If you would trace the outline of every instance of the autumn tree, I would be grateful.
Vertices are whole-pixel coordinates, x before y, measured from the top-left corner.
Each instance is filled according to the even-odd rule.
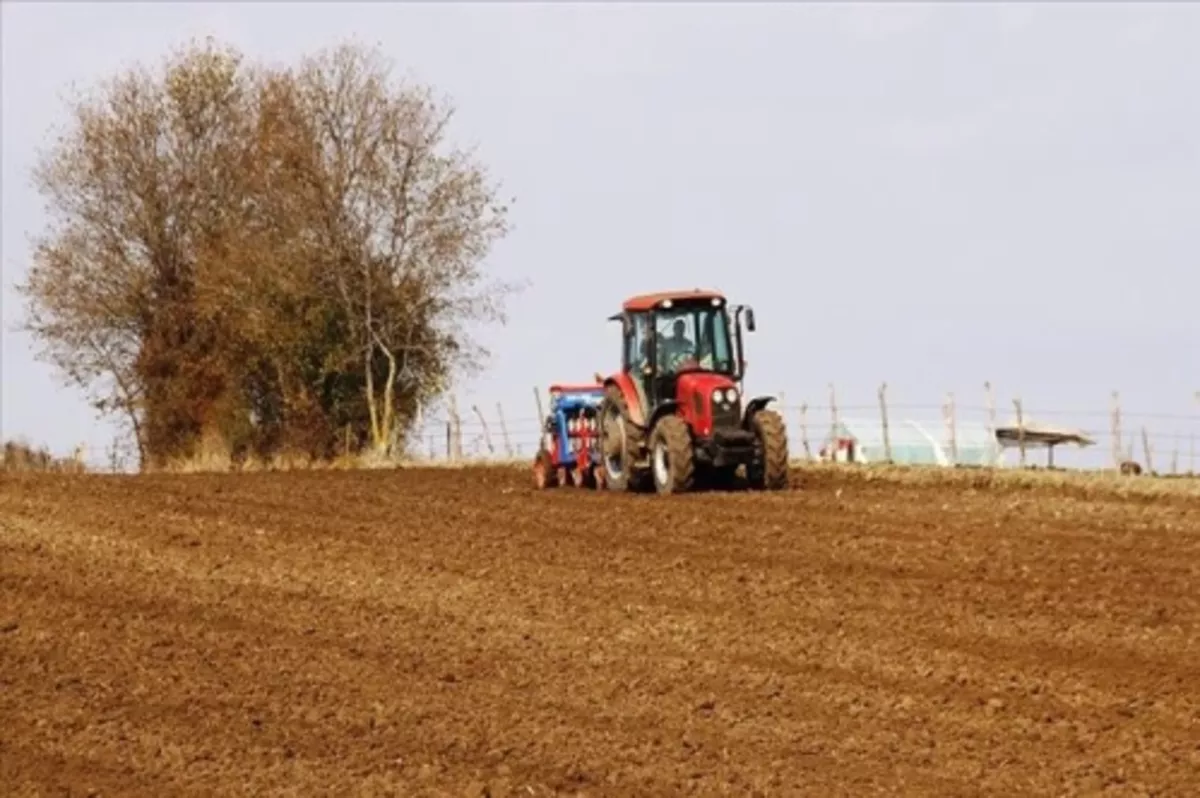
[[[361,445],[389,455],[411,421],[413,406],[442,392],[458,374],[480,367],[487,354],[465,331],[473,322],[504,322],[503,301],[518,286],[487,279],[483,264],[494,243],[507,232],[507,211],[483,167],[446,140],[451,109],[435,102],[429,88],[397,84],[380,53],[347,44],[288,67],[248,66],[239,52],[208,43],[173,54],[158,73],[133,68],[71,105],[71,125],[42,158],[35,182],[48,201],[52,221],[37,242],[25,291],[29,301],[28,326],[42,345],[42,353],[69,381],[91,392],[98,409],[123,414],[135,433],[144,464],[193,457],[204,445],[267,456],[286,448],[328,458],[347,428]]]

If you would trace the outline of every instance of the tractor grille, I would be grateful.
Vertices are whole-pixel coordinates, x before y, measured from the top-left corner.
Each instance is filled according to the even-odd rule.
[[[713,425],[714,429],[728,428],[732,427],[737,428],[740,424],[741,419],[740,408],[740,402],[729,403],[712,401],[712,409]]]

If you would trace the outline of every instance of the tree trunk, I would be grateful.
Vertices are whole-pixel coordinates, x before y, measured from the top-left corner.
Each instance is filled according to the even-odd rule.
[[[381,438],[379,414],[375,392],[373,372],[372,367],[373,343],[368,343],[364,363],[366,396],[368,408],[372,445],[377,448]]]

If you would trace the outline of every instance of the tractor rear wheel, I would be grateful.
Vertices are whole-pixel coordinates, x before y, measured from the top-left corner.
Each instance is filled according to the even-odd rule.
[[[755,413],[751,420],[751,428],[756,437],[755,454],[753,461],[747,466],[747,477],[751,488],[759,490],[785,490],[789,484],[789,463],[788,444],[785,425],[779,413],[773,410],[764,409]]]
[[[637,491],[643,488],[646,479],[634,469],[635,456],[642,438],[642,432],[630,419],[628,408],[617,386],[608,386],[600,411],[600,437],[599,444],[602,456],[603,481],[608,489],[616,491]]]
[[[652,470],[656,490],[660,494],[684,493],[693,489],[696,474],[693,443],[688,425],[680,416],[668,415],[661,418],[653,428],[650,443]]]

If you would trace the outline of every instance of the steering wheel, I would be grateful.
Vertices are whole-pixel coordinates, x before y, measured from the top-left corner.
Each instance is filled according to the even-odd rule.
[[[670,363],[670,367],[673,372],[677,372],[687,369],[698,369],[700,366],[698,360],[690,352],[681,352],[672,357]]]

